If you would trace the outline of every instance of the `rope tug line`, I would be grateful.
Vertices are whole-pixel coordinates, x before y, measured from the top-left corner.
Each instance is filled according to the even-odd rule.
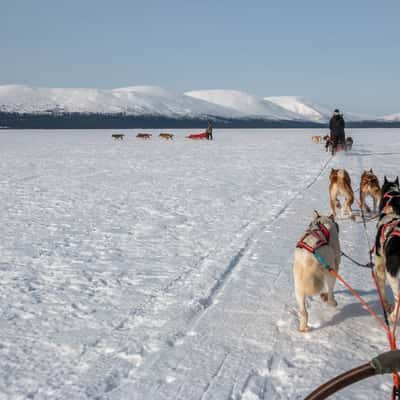
[[[387,312],[385,306],[382,293],[379,287],[374,269],[372,254],[373,250],[369,239],[365,217],[363,210],[361,210],[361,214],[365,236],[368,247],[369,259],[369,263],[363,264],[341,251],[341,255],[348,259],[357,266],[371,269],[371,275],[378,294],[379,299],[382,309],[383,319],[377,315],[377,314],[356,290],[336,271],[329,266],[321,255],[315,249],[314,255],[321,264],[325,268],[353,294],[366,309],[382,328],[386,334],[391,352],[395,352],[400,353],[397,349],[396,334],[396,328],[399,317],[400,293],[396,302],[395,318],[391,329]],[[306,400],[322,400],[344,387],[363,379],[376,374],[375,370],[368,363],[344,374],[323,385],[306,398]],[[393,387],[391,400],[400,400],[400,376],[395,368],[392,372]]]

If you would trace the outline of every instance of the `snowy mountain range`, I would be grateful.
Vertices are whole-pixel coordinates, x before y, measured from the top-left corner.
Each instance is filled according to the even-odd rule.
[[[97,114],[164,117],[176,119],[205,119],[209,117],[234,120],[241,119],[252,119],[278,121],[306,121],[318,123],[326,123],[330,118],[333,107],[328,108],[313,103],[302,97],[290,96],[258,97],[244,92],[233,90],[208,90],[190,91],[182,94],[152,86],[136,86],[113,89],[67,88],[38,88],[21,85],[2,85],[0,89],[0,112],[5,113],[30,114],[45,114],[58,115],[75,113],[84,114]],[[400,113],[381,117],[375,117],[346,113],[345,118],[349,121],[372,121],[395,122],[400,121]]]

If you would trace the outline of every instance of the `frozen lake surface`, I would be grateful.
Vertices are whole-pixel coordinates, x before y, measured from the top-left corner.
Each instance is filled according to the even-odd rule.
[[[136,131],[127,131],[124,141],[112,141],[111,134],[119,131],[0,131],[1,234],[0,253],[1,290],[0,319],[0,399],[182,399],[256,400],[261,399],[301,399],[321,383],[388,350],[385,334],[358,302],[340,284],[336,284],[337,310],[329,309],[316,298],[310,301],[310,322],[314,329],[305,335],[297,332],[297,307],[293,292],[292,261],[295,244],[310,222],[313,209],[329,214],[328,178],[331,167],[348,169],[355,190],[363,170],[373,168],[382,181],[384,174],[391,178],[400,173],[400,130],[348,130],[355,140],[352,152],[331,158],[321,145],[311,143],[311,135],[327,133],[314,130],[215,130],[215,141],[191,141],[179,130],[174,141],[165,141],[155,136],[146,142],[135,138]],[[339,220],[342,249],[359,260],[368,261],[366,235],[359,221]],[[388,399],[392,380],[387,376],[374,378],[339,393],[337,399]],[[378,297],[369,273],[343,259],[341,265],[342,275],[379,311]],[[367,223],[370,241],[375,233],[375,220]]]

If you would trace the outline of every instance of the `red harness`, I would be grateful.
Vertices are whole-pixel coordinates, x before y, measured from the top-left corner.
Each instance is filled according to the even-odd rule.
[[[396,198],[400,197],[400,194],[391,195],[390,193],[385,193],[383,197],[386,198],[393,199],[391,198]]]
[[[310,253],[314,254],[317,249],[329,243],[330,234],[328,229],[322,224],[318,223],[316,228],[311,229],[311,228],[307,230],[305,234],[298,242],[296,246],[298,248],[303,248],[310,252]],[[312,241],[316,241],[312,245],[306,242],[306,239],[310,237],[311,236]]]
[[[381,232],[381,248],[383,249],[385,246],[387,241],[391,238],[397,236],[395,237],[400,237],[400,219],[396,219],[383,225]]]

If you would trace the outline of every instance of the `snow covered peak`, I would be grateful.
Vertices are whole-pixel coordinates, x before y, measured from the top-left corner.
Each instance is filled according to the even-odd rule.
[[[233,109],[248,117],[253,117],[271,119],[302,119],[298,115],[284,108],[265,99],[254,96],[244,92],[233,90],[201,90],[199,91],[192,91],[184,93],[188,96]]]
[[[387,115],[383,117],[382,116],[382,120],[389,122],[396,122],[400,121],[400,113],[396,114]]]
[[[332,111],[337,107],[333,106],[329,108],[314,103],[300,96],[272,96],[270,97],[263,98],[282,107],[287,110],[300,115],[304,119],[310,121],[322,123],[328,122],[332,115]],[[375,117],[359,114],[347,112],[344,112],[344,118],[349,121],[364,121],[377,119]]]
[[[68,88],[38,88],[21,85],[2,85],[0,89],[0,111],[6,112],[29,113],[77,113],[122,114],[137,116],[150,116],[176,118],[204,118],[211,117],[231,119],[254,118],[269,120],[295,120],[319,122],[326,123],[331,116],[334,106],[330,109],[314,104],[300,96],[278,96],[261,98],[242,91],[232,90],[204,90],[190,91],[183,94],[155,86],[131,86],[112,89]],[[345,119],[351,121],[370,120],[377,119],[345,112]],[[400,121],[400,114],[395,114],[378,119],[390,121]]]
[[[210,116],[219,116],[227,118],[233,118],[242,116],[232,110],[216,105],[157,87],[147,86],[135,86],[108,90],[80,88],[76,89],[66,88],[35,88],[19,85],[0,86],[0,111],[27,113],[59,112],[98,113],[123,113],[131,115],[147,115],[164,116],[176,118],[192,118]]]
[[[319,106],[314,104],[302,97],[296,96],[274,96],[270,97],[265,97],[265,99],[286,109],[294,113],[301,115],[304,119],[311,120],[317,122],[324,122],[328,120],[331,116],[332,112],[326,108]]]

